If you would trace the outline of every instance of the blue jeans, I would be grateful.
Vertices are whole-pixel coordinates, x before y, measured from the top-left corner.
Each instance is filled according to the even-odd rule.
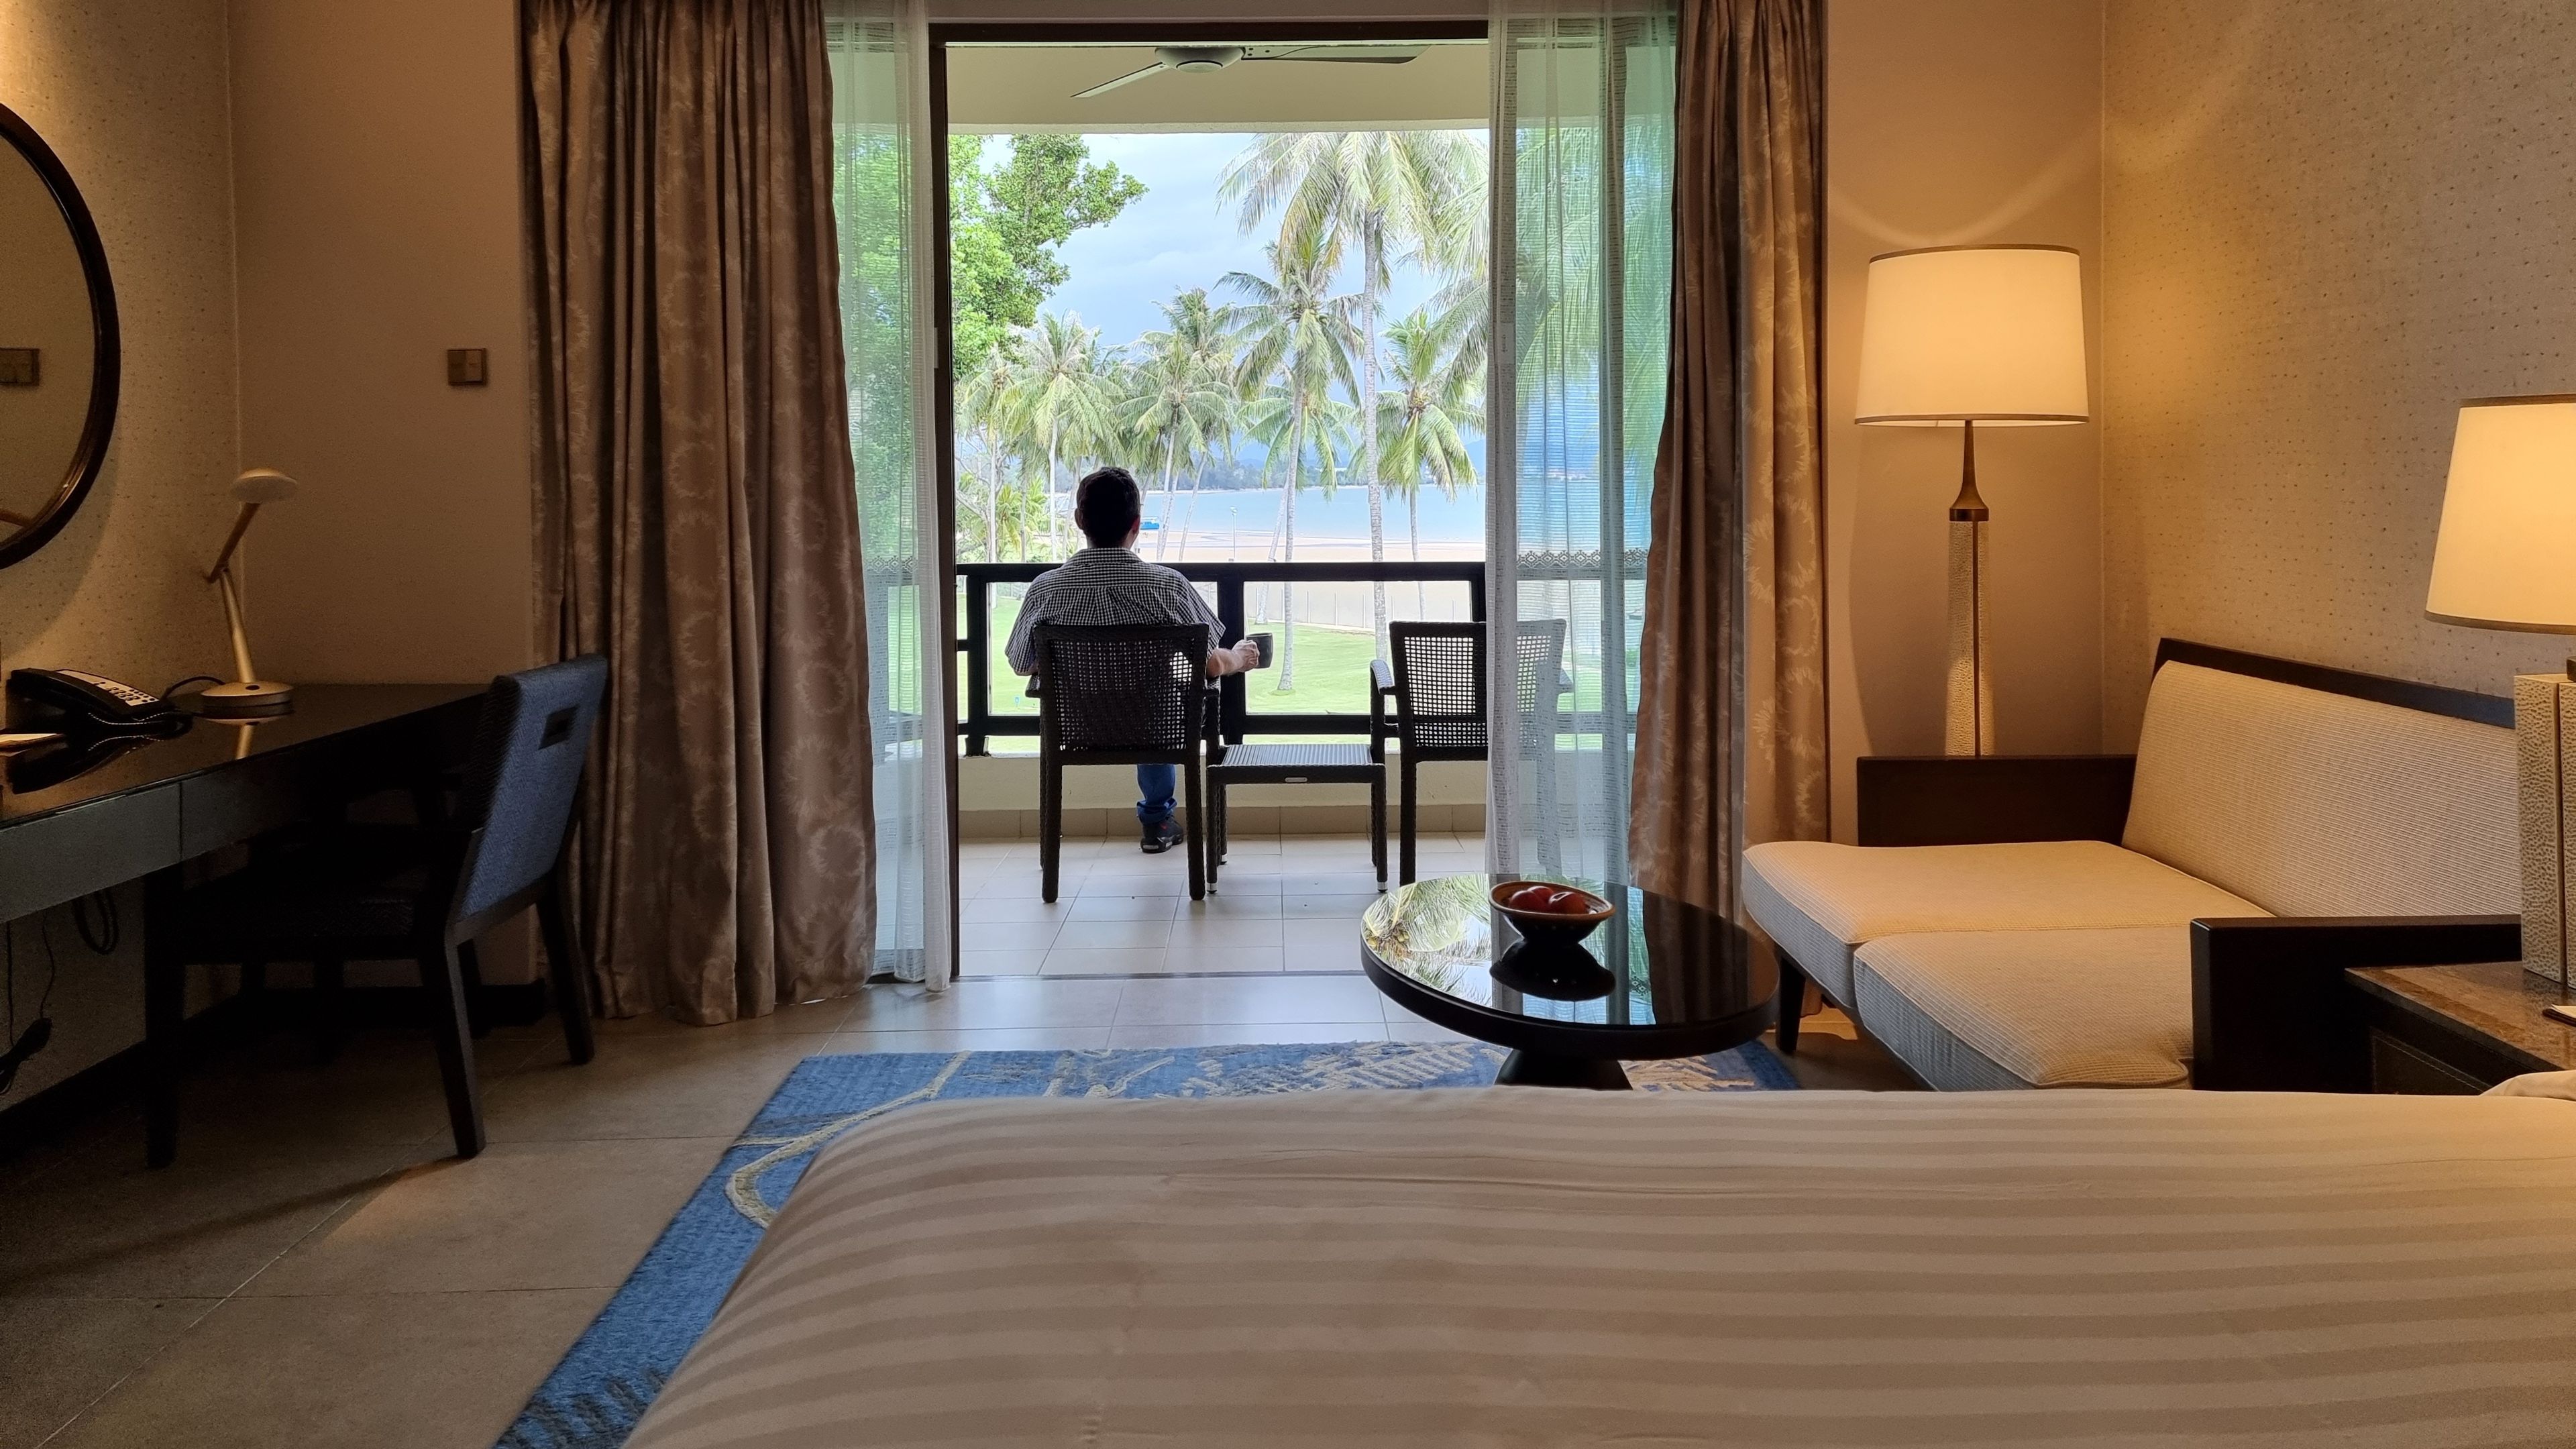
[[[1175,792],[1177,781],[1177,766],[1170,764],[1139,764],[1135,769],[1141,796],[1137,806],[1137,813],[1141,826],[1153,827],[1171,818],[1175,810]]]

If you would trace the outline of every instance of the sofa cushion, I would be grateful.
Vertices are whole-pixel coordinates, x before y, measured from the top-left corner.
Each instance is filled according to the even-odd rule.
[[[1873,1037],[1938,1090],[1968,1090],[2029,1087],[2186,1087],[2193,1042],[2189,931],[2185,925],[2129,929],[1935,933],[1887,936],[1868,943],[1856,955],[1853,981],[1859,1010]]]
[[[2148,699],[2124,844],[2285,916],[2507,913],[2520,909],[2513,731],[2508,729],[2171,661],[2158,670]]]
[[[2262,917],[2264,909],[2143,855],[2103,841],[2057,841],[1946,846],[1865,848],[1821,842],[1772,842],[1747,849],[1745,891],[1748,913],[1829,995],[1853,1007],[1851,960],[1854,948],[1884,936],[1932,932],[2096,929],[2183,925],[2199,917]]]

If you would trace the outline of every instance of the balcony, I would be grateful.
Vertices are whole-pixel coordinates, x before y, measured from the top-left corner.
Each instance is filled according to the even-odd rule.
[[[1483,620],[1487,566],[1477,560],[1283,563],[1191,560],[1169,564],[1207,595],[1230,640],[1258,628],[1280,629],[1289,589],[1308,656],[1296,660],[1298,689],[1282,696],[1270,670],[1221,681],[1221,729],[1228,742],[1269,738],[1364,737],[1367,726],[1367,659],[1374,654],[1366,585],[1386,582],[1391,619]],[[1037,707],[1002,655],[1020,591],[1053,563],[960,563],[960,638],[961,831],[968,836],[996,837],[1035,833]],[[1366,791],[1357,787],[1273,786],[1239,790],[1234,809],[1239,828],[1304,833],[1364,833]],[[1434,833],[1482,830],[1484,788],[1482,765],[1452,763],[1424,768],[1424,828]],[[1116,834],[1132,825],[1132,783],[1117,770],[1074,770],[1068,777],[1068,833]],[[1352,647],[1319,648],[1347,639]]]

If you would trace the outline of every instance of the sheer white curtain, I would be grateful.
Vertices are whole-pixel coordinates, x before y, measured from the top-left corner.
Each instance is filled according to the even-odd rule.
[[[834,182],[847,384],[869,623],[878,874],[877,969],[943,989],[953,977],[945,737],[948,642],[940,603],[945,572],[931,455],[934,333],[931,327],[928,72],[927,29],[920,0],[826,0],[826,24],[833,84]]]
[[[1672,269],[1671,199],[1676,9],[1654,0],[1498,0],[1491,14],[1494,155],[1488,524],[1493,732],[1488,803],[1488,850],[1492,868],[1628,880],[1627,828],[1649,503],[1666,393]]]

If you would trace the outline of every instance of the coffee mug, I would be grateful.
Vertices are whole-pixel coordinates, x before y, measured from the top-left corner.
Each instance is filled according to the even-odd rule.
[[[1257,668],[1272,668],[1273,659],[1274,636],[1266,632],[1248,634],[1244,636],[1256,645],[1258,656]]]

